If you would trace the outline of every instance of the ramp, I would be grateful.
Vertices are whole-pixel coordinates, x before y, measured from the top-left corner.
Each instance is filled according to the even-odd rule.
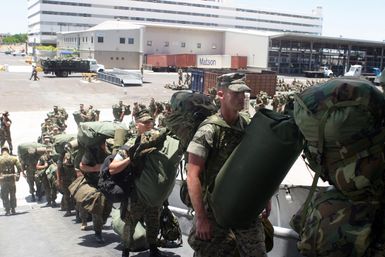
[[[98,79],[109,83],[124,87],[126,86],[135,85],[142,85],[143,83],[143,79],[142,75],[139,71],[123,70],[114,68],[112,71],[104,72],[98,72],[98,76],[97,74]]]

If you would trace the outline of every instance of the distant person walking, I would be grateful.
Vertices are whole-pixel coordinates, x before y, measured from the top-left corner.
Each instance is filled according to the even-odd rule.
[[[0,122],[1,126],[0,133],[0,146],[2,146],[7,142],[9,147],[10,153],[12,156],[13,147],[12,143],[11,134],[10,128],[12,123],[11,119],[9,117],[9,113],[10,112],[6,111],[2,114]]]
[[[30,77],[30,81],[33,77],[34,81],[39,80],[40,80],[40,79],[37,74],[38,73],[37,70],[36,66],[33,66],[32,73]]]

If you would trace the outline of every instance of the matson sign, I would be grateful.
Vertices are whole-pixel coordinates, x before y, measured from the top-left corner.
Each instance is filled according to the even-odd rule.
[[[197,63],[197,67],[200,68],[231,68],[231,56],[229,55],[197,55],[197,59],[196,57]]]

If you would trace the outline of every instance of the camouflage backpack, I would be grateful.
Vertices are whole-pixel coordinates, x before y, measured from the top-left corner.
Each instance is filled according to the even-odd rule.
[[[331,79],[325,83],[310,87],[295,97],[294,110],[294,118],[305,139],[304,155],[311,169],[316,173],[311,191],[301,211],[294,216],[291,222],[292,227],[299,233],[300,239],[297,246],[303,255],[310,256],[364,256],[372,245],[379,239],[374,236],[373,228],[380,232],[384,231],[384,222],[375,222],[375,216],[380,216],[383,211],[385,185],[383,177],[385,166],[385,161],[383,157],[385,136],[384,121],[385,99],[382,93],[370,82],[362,79],[348,78]],[[313,195],[319,177],[333,185],[331,190]]]
[[[211,102],[209,97],[205,95],[188,91],[180,91],[173,94],[170,101],[171,107],[171,114],[167,115],[164,121],[167,128],[174,134],[178,137],[184,147],[187,148],[188,144],[192,139],[201,122],[207,117],[213,114],[217,111],[217,107]]]
[[[384,120],[385,116],[385,99],[382,93],[372,84],[367,80],[348,78],[338,78],[310,88],[295,96],[294,115],[295,121],[305,138],[306,143],[304,152],[309,165],[316,174],[333,185],[351,199],[358,200],[376,198],[381,198],[384,192],[384,185],[382,178],[385,167],[385,162],[382,157],[385,138]]]

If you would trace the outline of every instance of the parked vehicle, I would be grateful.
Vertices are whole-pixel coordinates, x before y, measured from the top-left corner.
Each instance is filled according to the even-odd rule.
[[[334,76],[334,75],[333,71],[329,69],[329,68],[325,66],[321,66],[319,70],[317,71],[304,71],[305,76],[308,77],[319,78],[317,77],[329,78]]]
[[[371,68],[372,72],[366,73],[362,73],[363,69],[362,65],[351,65],[351,66],[348,72],[345,73],[344,76],[353,77],[362,77],[376,84],[380,83],[379,82],[379,79],[381,75],[382,74],[380,69],[378,68]]]
[[[78,73],[97,72],[101,72],[105,70],[104,65],[98,64],[95,59],[43,59],[40,61],[44,74],[50,74],[48,73],[54,74],[58,77],[66,77],[72,73]]]
[[[11,55],[16,56],[26,56],[26,53],[24,52],[16,51],[11,53],[13,54]]]

